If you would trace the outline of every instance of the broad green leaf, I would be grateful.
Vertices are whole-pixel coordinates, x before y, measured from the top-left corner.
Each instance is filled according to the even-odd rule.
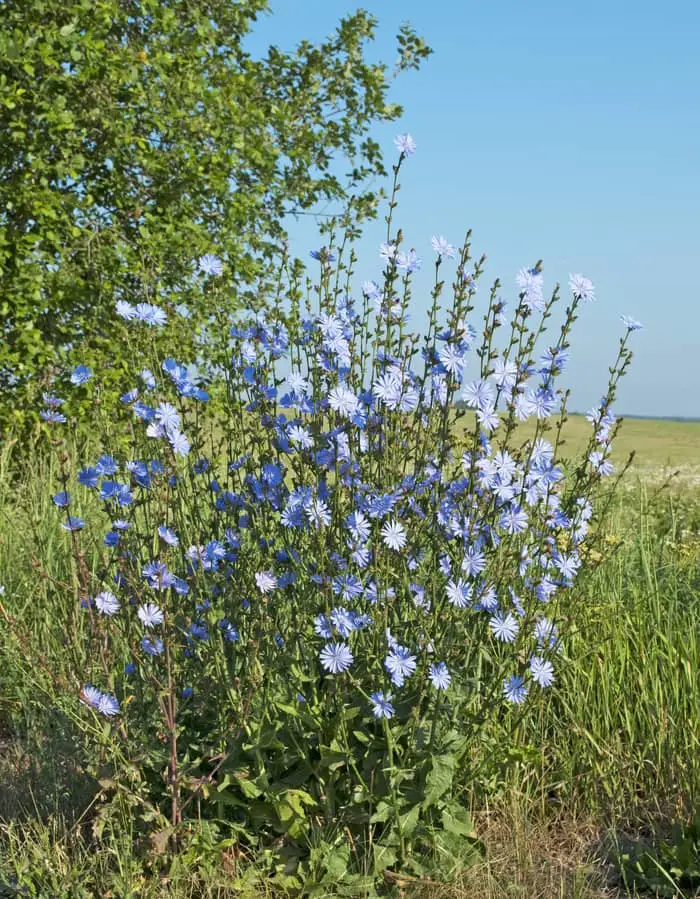
[[[422,807],[427,808],[433,805],[452,789],[455,773],[455,758],[451,755],[434,755],[431,760],[431,769],[426,778],[425,796]]]

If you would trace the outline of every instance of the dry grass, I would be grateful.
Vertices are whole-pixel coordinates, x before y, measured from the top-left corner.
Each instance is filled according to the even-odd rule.
[[[612,869],[605,859],[604,836],[596,823],[591,820],[575,820],[564,816],[555,819],[532,820],[519,799],[509,806],[505,804],[474,814],[477,829],[486,846],[486,856],[483,863],[468,869],[457,884],[446,886],[432,885],[405,890],[406,899],[617,899],[627,894],[617,889]]]

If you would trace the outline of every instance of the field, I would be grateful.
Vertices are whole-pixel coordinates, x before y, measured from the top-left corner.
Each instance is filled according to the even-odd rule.
[[[407,882],[400,885],[408,896],[530,899],[616,897],[631,895],[693,896],[700,885],[700,832],[690,829],[700,804],[700,422],[625,420],[614,452],[620,465],[634,448],[637,456],[605,521],[609,554],[577,588],[574,634],[566,644],[561,676],[548,700],[518,724],[516,749],[467,802],[486,847],[485,860],[468,869],[454,886]],[[193,875],[198,859],[193,855],[163,872],[154,856],[147,865],[131,857],[130,834],[99,818],[99,786],[83,773],[84,746],[52,703],[51,690],[68,677],[55,635],[51,609],[37,607],[41,578],[68,578],[56,559],[55,512],[40,487],[52,474],[32,460],[19,481],[11,479],[6,463],[0,472],[0,567],[4,589],[0,607],[0,895],[225,897],[263,894],[230,889],[230,859],[222,859]],[[567,448],[572,454],[586,443],[588,424],[582,416],[572,416],[566,429]],[[41,676],[27,680],[27,660],[31,660]],[[493,731],[493,752],[497,755],[499,735]]]
[[[612,457],[616,465],[624,464],[634,451],[632,473],[656,480],[663,474],[679,471],[681,475],[692,478],[700,472],[700,421],[689,421],[635,418],[625,418],[613,448]],[[563,431],[565,454],[575,456],[584,449],[590,436],[590,425],[583,414],[571,414]],[[528,436],[532,426],[529,421],[520,427],[524,437]]]

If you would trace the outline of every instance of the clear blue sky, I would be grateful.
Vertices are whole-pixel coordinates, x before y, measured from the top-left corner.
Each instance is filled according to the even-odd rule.
[[[516,299],[514,276],[519,268],[543,258],[546,286],[567,282],[569,272],[583,272],[596,283],[598,301],[586,307],[575,332],[567,384],[572,387],[571,409],[581,411],[594,405],[604,388],[624,313],[643,321],[644,330],[633,335],[635,358],[616,405],[618,413],[700,417],[700,4],[695,0],[669,0],[662,4],[635,0],[445,2],[370,0],[363,5],[379,18],[379,35],[371,56],[395,62],[394,35],[401,21],[409,20],[435,51],[418,72],[405,73],[394,84],[390,98],[405,107],[401,121],[374,130],[390,160],[395,133],[411,131],[419,151],[405,162],[398,218],[409,246],[415,246],[429,268],[431,234],[443,234],[455,244],[471,226],[475,253],[489,256],[485,282],[500,276],[505,299]],[[270,0],[274,12],[259,21],[251,48],[273,42],[289,50],[299,39],[322,40],[355,5],[348,0]],[[368,226],[358,273],[364,278],[379,275],[376,247],[382,238],[379,223]],[[295,234],[293,249],[302,256],[313,243],[312,223],[305,222]],[[419,322],[428,302],[427,290],[415,293],[415,317]]]

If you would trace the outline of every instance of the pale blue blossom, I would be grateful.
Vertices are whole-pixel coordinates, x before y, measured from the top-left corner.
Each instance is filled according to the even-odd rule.
[[[429,665],[429,678],[433,687],[439,690],[446,690],[449,686],[451,682],[451,676],[445,662],[441,660],[441,662]]]
[[[462,392],[462,398],[469,407],[478,409],[482,411],[489,410],[493,408],[495,398],[492,385],[487,380],[474,380],[463,385]]]
[[[410,133],[404,133],[397,135],[394,142],[396,147],[404,157],[412,156],[416,150],[416,143]]]
[[[213,253],[206,253],[198,259],[198,269],[206,275],[213,276],[218,276],[222,274],[223,266],[221,259]]]
[[[410,653],[408,649],[397,644],[388,654],[385,659],[384,663],[386,670],[391,674],[391,679],[395,686],[400,687],[404,685],[406,678],[413,674],[416,668],[416,657]]]
[[[349,647],[343,643],[328,643],[322,650],[320,654],[320,661],[323,668],[333,674],[343,673],[350,668],[354,660],[353,655]]]
[[[489,626],[495,638],[502,642],[509,643],[513,641],[517,635],[519,628],[518,622],[510,612],[505,614],[498,612],[493,615],[489,621]]]
[[[103,591],[95,596],[94,601],[96,607],[100,613],[109,616],[115,615],[120,610],[120,604],[118,599],[111,591]]]
[[[591,280],[581,274],[571,274],[569,278],[569,286],[574,297],[584,302],[589,302],[595,300],[595,289]]]
[[[456,258],[456,248],[447,241],[445,237],[441,235],[440,237],[434,236],[431,239],[431,245],[433,250],[442,258]]]
[[[642,329],[643,325],[638,321],[627,315],[622,315],[621,320],[625,327],[630,331],[637,331]]]
[[[450,604],[458,608],[465,608],[471,603],[471,587],[462,580],[455,581],[450,579],[446,589],[448,601]]]
[[[519,675],[512,675],[504,681],[504,694],[507,700],[513,704],[522,704],[525,700],[528,694],[528,687],[525,685],[523,677]]]
[[[544,311],[545,305],[543,293],[543,277],[541,273],[534,269],[528,269],[522,268],[518,273],[516,277],[516,283],[518,287],[524,303],[532,310],[541,312]]]
[[[369,695],[373,715],[378,719],[385,718],[390,719],[395,713],[395,709],[391,702],[391,694],[385,694],[381,691],[377,691]]]
[[[554,680],[554,676],[553,667],[551,662],[535,656],[530,659],[530,669],[533,680],[541,687],[545,688],[551,686]]]

